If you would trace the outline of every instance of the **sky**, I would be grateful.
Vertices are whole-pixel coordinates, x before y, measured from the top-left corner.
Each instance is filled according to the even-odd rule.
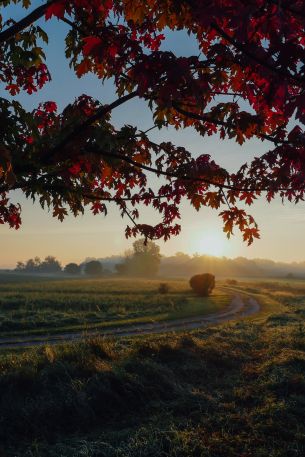
[[[109,216],[93,216],[89,210],[82,216],[75,218],[71,215],[62,224],[49,213],[26,199],[18,191],[11,194],[13,201],[22,203],[22,227],[16,231],[0,225],[0,268],[14,267],[17,261],[36,256],[54,255],[65,264],[71,261],[80,262],[87,257],[105,257],[122,253],[132,245],[133,239],[125,240],[124,229],[129,221],[121,219],[117,207],[109,208]],[[230,257],[267,258],[289,262],[305,260],[304,230],[305,226],[305,203],[282,205],[278,199],[269,204],[262,198],[250,208],[250,212],[255,218],[261,231],[261,238],[248,247],[237,232],[235,236],[228,241],[222,230],[222,222],[215,210],[204,208],[198,212],[187,203],[182,204],[181,217],[182,233],[166,242],[159,242],[162,255],[172,255],[179,251]],[[83,92],[92,96],[104,103],[109,103],[117,98],[110,80],[104,84],[92,75],[78,79],[70,69],[64,55],[64,38],[67,27],[55,19],[47,23],[41,22],[41,26],[48,32],[50,43],[46,49],[47,63],[52,75],[52,82],[36,94],[29,96],[23,93],[16,97],[30,111],[42,101],[55,100],[60,110]],[[151,139],[158,141],[169,140],[186,148],[196,155],[204,153],[209,153],[216,162],[232,171],[238,169],[241,164],[256,156],[260,155],[268,150],[268,143],[255,140],[248,141],[242,147],[233,141],[221,141],[216,137],[202,138],[193,129],[189,128],[178,132],[173,129],[165,129],[152,132]],[[138,100],[133,100],[113,111],[112,118],[115,125],[119,126],[125,123],[135,125],[144,130],[153,125],[151,113],[144,103]],[[197,54],[198,50],[194,41],[181,31],[174,34],[167,34],[164,47],[180,55]],[[140,222],[146,223],[158,222],[158,218],[151,208],[144,208],[140,217]],[[5,17],[10,16],[17,20],[22,17],[21,7],[15,6],[8,9],[2,8],[1,14]],[[3,85],[0,85],[0,97],[8,97]],[[34,0],[33,7],[42,3]]]

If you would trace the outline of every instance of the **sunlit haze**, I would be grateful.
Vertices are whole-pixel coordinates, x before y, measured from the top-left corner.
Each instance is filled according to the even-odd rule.
[[[225,244],[223,238],[218,232],[209,232],[203,230],[201,237],[198,239],[194,240],[193,244],[195,249],[197,248],[198,254],[205,254],[213,256],[221,256],[225,254],[225,248],[226,250]]]

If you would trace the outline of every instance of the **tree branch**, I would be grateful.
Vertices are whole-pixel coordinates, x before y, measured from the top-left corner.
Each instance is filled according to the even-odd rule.
[[[268,0],[269,2],[270,3],[279,6],[282,10],[286,11],[295,16],[299,16],[300,18],[305,19],[305,14],[300,11],[296,10],[288,5],[288,7],[285,3],[284,5],[281,1],[280,7],[278,0]]]
[[[166,177],[179,179],[192,182],[202,182],[219,188],[223,192],[224,189],[239,192],[274,192],[303,191],[305,190],[305,188],[299,188],[295,189],[291,188],[283,188],[273,189],[269,188],[249,187],[246,188],[233,186],[234,185],[220,183],[204,178],[185,175],[181,176],[177,173],[162,170],[139,163],[130,158],[123,155],[112,152],[105,152],[92,147],[90,152],[101,156],[115,158],[123,161],[138,168],[151,172],[159,176],[161,175]],[[81,197],[90,199],[113,202],[124,201],[134,201],[136,197],[105,197],[94,193],[90,193],[86,192],[81,192]],[[17,183],[13,186],[4,185],[0,187],[0,193],[5,193],[11,191],[20,189],[21,190],[31,189],[37,184],[37,180],[34,182],[25,181]],[[51,192],[54,191],[65,191],[79,193],[79,190],[72,188],[67,188],[66,184],[62,186],[55,184],[51,184],[49,185],[44,183],[44,189]],[[161,199],[171,197],[172,193],[149,197],[153,200],[156,199]],[[146,200],[147,196],[140,196],[136,199],[142,200]]]
[[[277,192],[300,191],[304,191],[305,187],[296,189],[290,188],[282,188],[274,189],[265,187],[265,188],[254,187],[250,188],[237,187],[233,185],[220,183],[210,180],[206,178],[197,177],[193,177],[188,175],[182,175],[182,176],[177,173],[160,170],[156,168],[139,163],[130,158],[123,155],[112,152],[105,152],[100,150],[93,149],[92,148],[90,152],[98,154],[102,156],[115,158],[121,160],[134,166],[153,173],[159,176],[161,175],[164,176],[177,179],[194,182],[202,182],[219,188],[220,189],[232,190],[238,192],[268,192],[272,191]]]
[[[161,194],[163,195],[145,196],[119,197],[113,196],[109,197],[93,192],[84,191],[73,187],[67,187],[66,183],[62,185],[56,183],[48,184],[43,182],[43,189],[48,192],[66,192],[76,194],[81,196],[81,198],[85,198],[89,200],[96,201],[115,202],[117,203],[121,201],[130,202],[137,200],[143,201],[149,198],[153,200],[160,200],[172,197],[172,193]],[[15,184],[13,187],[1,186],[0,189],[0,193],[5,192],[16,190],[30,190],[37,184],[42,183],[38,180],[33,181],[26,181]]]
[[[197,177],[193,177],[188,175],[183,175],[181,176],[177,173],[161,170],[147,165],[141,164],[126,156],[112,152],[108,153],[100,150],[92,149],[90,152],[99,154],[104,157],[109,157],[119,159],[134,166],[153,173],[155,174],[178,179],[194,182],[202,182],[209,185],[212,185],[221,189],[224,189],[238,191],[256,191],[260,189],[249,189],[237,188],[234,186],[227,184],[218,183],[214,181],[210,180],[206,178]]]
[[[139,92],[135,91],[120,98],[113,102],[109,105],[102,106],[95,114],[89,117],[82,123],[75,126],[72,130],[62,141],[47,152],[47,156],[45,155],[44,165],[53,162],[49,159],[53,156],[68,144],[72,140],[79,136],[85,129],[104,116],[110,112],[115,108],[119,106],[137,96]]]
[[[49,0],[46,4],[42,5],[34,10],[18,22],[17,22],[10,27],[0,33],[0,45],[7,41],[8,41],[14,38],[16,34],[20,32],[29,26],[40,18],[44,15],[48,7],[54,3],[59,0]]]
[[[187,117],[193,118],[193,119],[205,122],[207,122],[224,127],[235,127],[234,125],[230,125],[228,122],[219,120],[216,119],[206,115],[199,115],[199,114],[188,111],[181,108],[177,102],[172,102],[172,104],[173,108],[181,114]],[[276,145],[279,144],[290,144],[290,142],[286,140],[279,140],[269,135],[261,133],[258,133],[257,136],[261,138],[269,141]]]
[[[212,23],[211,26],[221,36],[238,50],[249,58],[254,61],[260,65],[265,67],[278,76],[281,76],[287,79],[293,80],[295,84],[302,88],[304,88],[305,83],[305,79],[292,74],[281,69],[276,68],[275,66],[269,63],[263,59],[255,55],[246,48],[248,47],[240,43],[228,34],[215,23]]]

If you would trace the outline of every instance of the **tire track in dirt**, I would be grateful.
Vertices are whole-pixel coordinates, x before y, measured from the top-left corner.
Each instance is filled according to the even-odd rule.
[[[124,337],[171,332],[187,330],[192,330],[245,317],[258,313],[260,309],[260,305],[255,299],[251,297],[244,301],[240,295],[235,295],[230,304],[226,310],[215,313],[209,315],[186,318],[168,321],[143,323],[137,325],[133,325],[121,327],[114,327],[110,329],[91,330],[74,332],[69,332],[53,335],[42,335],[38,337],[22,337],[0,338],[0,349],[5,349],[23,347],[30,347],[57,344],[76,341],[90,337],[103,336],[116,337]]]

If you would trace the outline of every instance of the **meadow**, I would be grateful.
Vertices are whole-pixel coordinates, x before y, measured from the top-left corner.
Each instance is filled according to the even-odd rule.
[[[117,339],[94,338],[80,342],[10,353],[1,353],[0,362],[0,455],[20,457],[153,457],[304,457],[305,450],[305,284],[298,282],[292,283],[264,281],[240,283],[234,288],[259,300],[263,309],[259,314],[244,319],[190,332]]]
[[[168,294],[160,294],[158,290],[161,280],[103,278],[91,279],[61,279],[26,277],[22,275],[1,275],[0,280],[0,336],[19,334],[57,333],[66,331],[107,327],[152,321],[158,321],[207,314],[219,311],[230,304],[230,294],[219,288],[215,290],[214,294],[210,297],[205,298],[196,296],[190,288],[187,280],[166,280],[170,289]]]

